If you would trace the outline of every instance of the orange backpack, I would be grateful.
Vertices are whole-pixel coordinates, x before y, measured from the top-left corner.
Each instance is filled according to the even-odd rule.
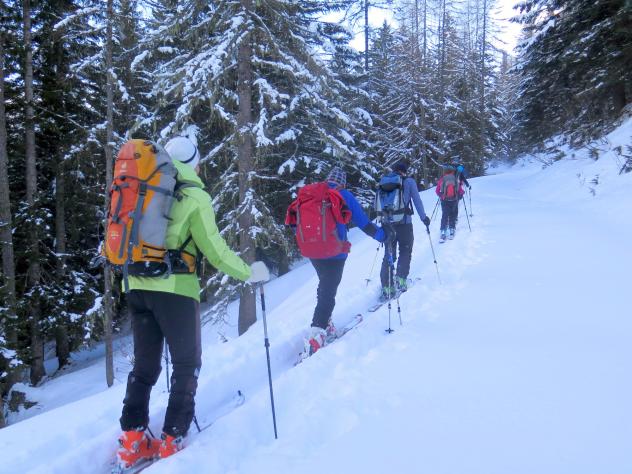
[[[159,276],[171,270],[169,252],[165,245],[167,227],[169,223],[169,215],[175,192],[177,171],[166,151],[161,147],[150,141],[139,139],[133,139],[124,144],[120,150],[115,163],[113,181],[110,191],[111,197],[103,252],[109,262],[117,269],[123,269],[125,291],[128,290],[127,274],[141,276]]]

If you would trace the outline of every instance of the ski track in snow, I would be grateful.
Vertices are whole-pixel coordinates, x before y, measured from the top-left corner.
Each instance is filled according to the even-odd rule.
[[[415,240],[410,277],[422,279],[400,298],[402,327],[394,301],[390,310],[393,334],[387,335],[388,309],[386,305],[373,314],[366,311],[378,295],[381,250],[369,284],[365,283],[378,245],[356,230],[351,231],[352,249],[339,290],[333,320],[340,328],[360,312],[366,319],[337,342],[293,368],[310,323],[318,279],[309,263],[267,284],[268,324],[279,439],[273,437],[262,326],[260,321],[242,337],[205,346],[196,409],[201,425],[213,420],[213,413],[242,389],[247,403],[220,419],[208,430],[191,438],[186,450],[145,470],[148,474],[193,472],[242,474],[281,473],[374,473],[527,474],[632,473],[629,443],[632,438],[630,321],[626,291],[632,260],[630,248],[630,199],[623,189],[630,178],[596,201],[574,176],[576,170],[600,165],[570,161],[542,170],[537,166],[516,167],[503,174],[472,179],[471,233],[461,204],[456,239],[438,244],[439,214],[431,224],[431,234],[443,285],[439,285],[425,228],[415,215]],[[1,472],[60,473],[105,473],[114,454],[128,363],[119,356],[116,385],[0,430]],[[151,430],[159,434],[167,400],[163,373],[151,395]],[[70,376],[98,379],[103,369],[93,366]],[[428,213],[437,201],[432,189],[421,194]],[[73,389],[57,380],[57,392],[63,400],[63,388]],[[205,328],[205,341],[213,341],[213,330]]]

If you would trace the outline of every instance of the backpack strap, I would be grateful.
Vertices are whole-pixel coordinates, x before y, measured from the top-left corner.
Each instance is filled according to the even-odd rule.
[[[403,211],[405,215],[414,215],[413,205],[412,200],[412,196],[410,196],[408,203],[405,203]],[[413,179],[409,176],[402,176],[401,187],[401,197],[403,201],[403,196],[404,192],[405,184],[404,185],[406,179]]]
[[[331,203],[331,209],[335,219],[337,223],[344,224],[348,224],[352,217],[352,213],[346,204],[344,199],[338,190],[333,189],[329,189],[329,195]]]

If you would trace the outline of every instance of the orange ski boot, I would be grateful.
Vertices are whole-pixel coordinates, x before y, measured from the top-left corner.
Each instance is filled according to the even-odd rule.
[[[120,446],[117,452],[117,459],[119,467],[123,469],[127,469],[144,460],[150,460],[158,458],[161,444],[159,440],[147,437],[144,431],[125,431],[118,440]]]
[[[170,456],[183,449],[183,438],[180,436],[176,437],[163,433],[162,436],[162,442],[159,449],[159,457],[162,459]]]

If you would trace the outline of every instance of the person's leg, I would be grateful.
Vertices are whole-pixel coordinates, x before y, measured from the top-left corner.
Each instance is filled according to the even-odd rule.
[[[456,226],[456,219],[459,201],[455,200],[456,201],[450,201],[449,221],[448,225],[450,229],[450,230],[453,234]]]
[[[148,407],[151,389],[156,382],[161,370],[160,366],[163,343],[163,335],[153,313],[146,303],[144,290],[132,290],[128,295],[128,302],[132,323],[134,347],[134,366],[128,377],[126,394],[123,403],[123,409],[120,424],[123,431],[130,431],[147,427],[148,421]]]
[[[388,286],[389,280],[389,267],[388,252],[385,250],[382,262],[380,273],[380,279],[382,288],[384,288]]]
[[[163,428],[163,432],[176,438],[187,434],[195,412],[195,403],[194,398],[196,393],[198,377],[201,365],[201,338],[199,308],[199,303],[192,298],[175,294],[159,292],[153,292],[151,306],[166,338],[170,353],[173,369],[171,380],[171,390]]]
[[[440,229],[442,233],[444,233],[448,226],[449,214],[450,212],[449,201],[442,200],[441,203],[442,214],[441,219]]]
[[[410,269],[410,265],[414,240],[413,226],[411,222],[410,224],[403,224],[399,225],[397,231],[399,246],[399,258],[397,266],[397,277],[405,279],[408,277]]]
[[[393,267],[397,258],[397,244],[398,234],[397,227],[393,226],[395,233],[394,239],[390,242],[385,243],[384,250],[384,255],[380,275],[381,284],[383,289],[385,288],[394,287],[394,276],[391,265],[389,262],[389,253],[393,258]]]
[[[317,302],[312,321],[312,326],[326,329],[335,305],[335,298],[342,276],[346,259],[310,259],[318,275],[319,281],[317,292]]]

